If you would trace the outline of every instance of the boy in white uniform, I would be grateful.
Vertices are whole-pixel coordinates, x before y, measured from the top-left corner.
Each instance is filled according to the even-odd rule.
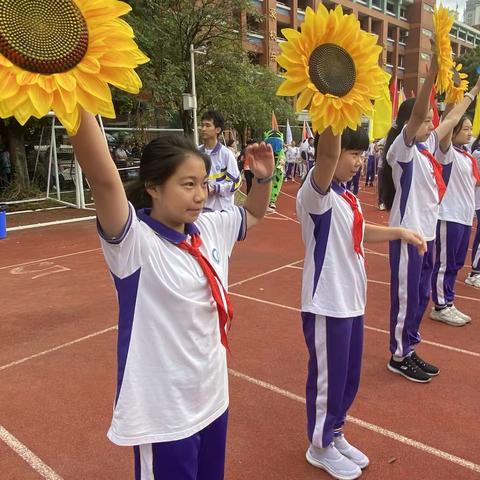
[[[209,111],[202,114],[200,134],[204,143],[198,148],[202,153],[206,153],[211,158],[211,169],[208,181],[209,189],[209,196],[205,206],[205,210],[225,210],[233,207],[235,192],[240,188],[241,180],[237,162],[231,150],[219,142],[218,138],[224,128],[224,119],[222,115],[214,111]]]

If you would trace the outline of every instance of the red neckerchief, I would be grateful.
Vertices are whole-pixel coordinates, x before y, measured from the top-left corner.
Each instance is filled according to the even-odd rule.
[[[434,178],[437,186],[439,198],[439,203],[441,202],[446,191],[446,185],[442,175],[443,167],[429,151],[425,148],[421,149],[419,148],[420,153],[426,156],[430,162],[433,169]]]
[[[362,246],[363,234],[363,230],[364,218],[362,212],[360,211],[357,199],[350,191],[346,190],[339,195],[350,205],[353,212],[354,217],[353,228],[353,238],[354,248],[355,252],[363,257],[364,255]]]
[[[208,260],[200,251],[199,249],[202,244],[202,240],[198,234],[193,234],[191,237],[191,245],[186,241],[179,242],[178,247],[186,251],[194,257],[198,262],[206,277],[216,304],[219,320],[220,333],[221,337],[221,342],[227,350],[229,350],[226,329],[229,328],[233,315],[233,309],[227,292],[223,286],[217,273]],[[225,305],[223,299],[223,298],[225,298]],[[222,299],[222,290],[223,292],[223,297]]]
[[[472,155],[462,148],[454,147],[456,151],[460,152],[461,153],[465,156],[470,159],[472,166],[472,172],[473,176],[477,182],[480,182],[480,173],[478,167],[477,159]]]

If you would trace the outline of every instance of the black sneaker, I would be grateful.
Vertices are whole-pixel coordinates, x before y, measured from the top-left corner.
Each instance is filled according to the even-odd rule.
[[[412,381],[422,383],[426,383],[431,380],[431,376],[425,372],[414,362],[410,356],[405,357],[402,361],[395,361],[392,356],[387,366],[388,370],[394,373],[397,373]]]
[[[434,376],[438,375],[440,371],[439,368],[433,365],[426,362],[417,355],[414,350],[410,357],[416,365],[428,375],[430,376]]]

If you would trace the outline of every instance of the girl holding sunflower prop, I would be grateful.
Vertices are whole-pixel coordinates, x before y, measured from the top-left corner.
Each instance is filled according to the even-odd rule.
[[[339,134],[347,127],[354,129],[360,124],[362,113],[371,116],[373,110],[372,100],[379,97],[385,80],[384,74],[378,63],[378,57],[382,50],[381,46],[377,45],[377,37],[360,29],[360,23],[353,14],[344,15],[340,5],[330,11],[321,3],[316,12],[307,6],[304,22],[301,27],[301,33],[293,29],[282,29],[287,41],[280,44],[282,52],[277,61],[285,70],[285,80],[280,86],[277,92],[278,96],[291,96],[298,95],[296,107],[298,111],[308,108],[314,131],[321,133],[329,126],[335,135]]]
[[[436,247],[436,258],[432,278],[432,299],[435,305],[430,314],[431,318],[455,326],[463,326],[471,321],[471,317],[461,312],[454,306],[455,292],[455,284],[458,272],[464,265],[467,254],[475,209],[475,194],[476,186],[480,184],[480,176],[476,158],[466,149],[472,138],[472,120],[464,114],[455,126],[441,141],[437,156],[445,171],[444,177],[448,179],[446,192],[441,204],[437,226]],[[451,103],[447,106],[446,113],[453,108],[455,104]],[[471,93],[478,92],[478,86],[475,86]],[[463,99],[463,91],[461,87],[458,90]]]
[[[407,227],[420,233],[427,240],[427,252],[419,254],[402,240],[390,241],[391,293],[390,326],[390,347],[391,357],[387,365],[389,370],[417,383],[426,383],[439,373],[439,368],[422,360],[416,353],[416,348],[421,340],[419,328],[430,297],[433,263],[433,250],[440,207],[446,188],[442,174],[442,167],[435,157],[439,151],[439,145],[450,143],[451,133],[479,91],[479,82],[448,114],[436,129],[434,129],[429,101],[430,93],[439,72],[437,56],[433,55],[432,62],[426,79],[417,98],[407,100],[400,106],[395,126],[389,131],[385,147],[384,180],[384,202],[390,213],[389,225]],[[455,310],[447,306],[440,312],[434,312],[433,317],[459,323]]]
[[[308,8],[301,35],[293,31],[285,32],[289,39],[278,62],[287,69],[286,80],[277,93],[295,95],[303,90],[299,97],[300,109],[310,103],[310,113],[316,130],[315,165],[307,175],[297,197],[297,215],[301,223],[306,252],[302,283],[302,324],[309,355],[307,382],[307,432],[310,444],[306,454],[307,462],[339,479],[346,480],[358,478],[369,463],[368,457],[345,439],[343,429],[347,413],[355,398],[359,384],[361,367],[366,286],[363,241],[378,242],[400,238],[423,251],[425,243],[419,234],[403,228],[393,228],[365,225],[358,199],[343,187],[356,173],[362,162],[361,155],[369,146],[368,134],[358,126],[361,113],[371,111],[371,102],[387,78],[377,63],[379,51],[374,37],[361,31],[355,17],[342,15],[341,7],[330,13],[321,5],[316,14]]]
[[[115,117],[109,84],[131,93],[138,93],[142,83],[133,69],[149,60],[135,44],[133,29],[120,17],[132,10],[128,4],[115,0],[0,0],[0,117],[5,118],[13,116],[23,125],[31,117],[42,118],[52,109],[70,134],[74,134],[79,127],[81,109],[110,118]]]

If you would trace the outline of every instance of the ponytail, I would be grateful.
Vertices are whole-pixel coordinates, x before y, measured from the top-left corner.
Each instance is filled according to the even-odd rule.
[[[147,208],[152,208],[152,199],[146,190],[145,185],[142,181],[137,179],[131,182],[126,185],[126,190],[127,198],[132,204],[136,211],[140,209]]]
[[[413,97],[402,102],[398,112],[396,123],[389,131],[387,137],[383,154],[383,198],[386,209],[391,211],[396,191],[395,186],[393,181],[392,168],[387,161],[387,155],[391,146],[395,140],[402,131],[405,125],[408,121],[412,113],[415,102]]]

